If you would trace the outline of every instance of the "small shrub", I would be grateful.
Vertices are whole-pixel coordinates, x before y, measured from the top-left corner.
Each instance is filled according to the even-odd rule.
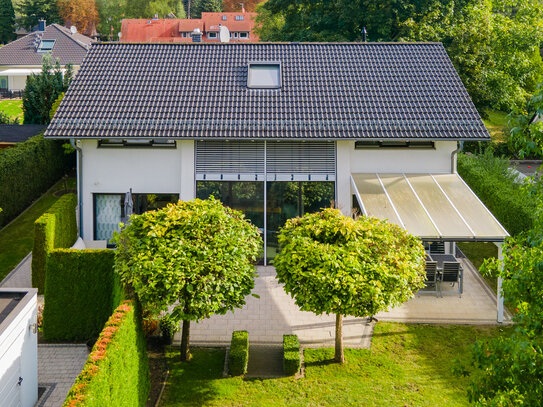
[[[92,350],[83,369],[68,394],[63,407],[101,407],[105,406],[128,407],[145,407],[150,388],[149,367],[145,340],[141,326],[141,313],[139,305],[130,301],[125,301],[115,310],[107,322]]]
[[[232,334],[231,344],[229,354],[229,373],[233,376],[237,376],[245,374],[247,371],[248,360],[249,354],[249,348],[248,331],[234,331]]]
[[[181,325],[167,314],[161,318],[159,323],[160,329],[164,343],[170,345],[172,344],[175,333],[179,331]]]
[[[43,294],[45,289],[46,261],[48,253],[57,248],[66,248],[72,246],[77,238],[76,210],[77,202],[77,197],[73,194],[67,194],[63,196],[54,204],[39,218],[35,221],[34,238],[34,245],[32,253],[32,286],[38,288],[39,293]]]
[[[301,365],[301,359],[300,346],[299,341],[297,335],[283,335],[283,369],[285,374],[290,376],[295,374],[299,372]]]
[[[47,258],[45,292],[46,304],[43,317],[43,331],[45,339],[53,341],[84,341],[96,337],[102,329],[105,322],[121,301],[121,292],[119,278],[113,269],[114,255],[113,250],[84,250],[58,249],[50,252]]]

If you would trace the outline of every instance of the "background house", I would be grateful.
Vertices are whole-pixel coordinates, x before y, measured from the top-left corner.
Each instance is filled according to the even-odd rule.
[[[30,138],[39,134],[45,130],[46,126],[42,125],[35,125],[31,124],[21,125],[12,125],[2,124],[0,127],[0,149],[11,147],[18,143],[28,140]]]
[[[222,13],[208,12],[202,12],[201,19],[123,19],[122,22],[120,42],[192,42],[191,34],[197,29],[202,33],[201,40],[204,42],[219,42],[219,30],[221,25],[227,27],[230,32],[230,41],[237,42],[254,42],[258,41],[258,37],[253,31],[255,23],[254,19],[257,13],[245,12],[226,12]]]
[[[25,89],[27,75],[41,72],[43,54],[50,52],[54,61],[58,59],[62,67],[69,63],[73,65],[75,72],[79,68],[90,46],[95,41],[90,38],[57,24],[46,26],[46,22],[41,20],[38,31],[28,34],[23,37],[5,45],[0,48],[0,91],[20,91]]]

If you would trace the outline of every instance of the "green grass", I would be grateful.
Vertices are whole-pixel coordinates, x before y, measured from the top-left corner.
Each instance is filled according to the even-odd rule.
[[[506,142],[506,136],[504,131],[507,127],[507,113],[491,109],[484,109],[488,117],[485,119],[483,121],[492,138],[494,142]]]
[[[33,249],[34,222],[40,216],[54,203],[59,199],[53,194],[64,189],[64,181],[61,181],[52,188],[31,205],[28,209],[11,223],[0,230],[0,281]],[[68,188],[75,188],[75,179],[71,178],[68,181]]]
[[[0,100],[0,110],[10,116],[18,118],[20,123],[22,123],[23,119],[22,99],[13,99],[11,100]]]
[[[285,378],[262,380],[245,380],[239,377],[223,379],[224,349],[192,349],[193,359],[189,362],[179,362],[179,348],[167,348],[167,356],[170,373],[162,406],[388,406],[464,406],[468,404],[466,393],[467,378],[455,376],[451,371],[456,357],[465,362],[469,360],[470,350],[476,340],[501,335],[507,327],[441,326],[388,323],[378,323],[375,329],[371,350],[345,349],[346,363],[343,367],[331,362],[334,349],[308,349],[304,350],[306,371],[304,379]]]

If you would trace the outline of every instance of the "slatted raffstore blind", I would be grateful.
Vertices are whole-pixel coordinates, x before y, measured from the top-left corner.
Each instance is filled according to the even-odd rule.
[[[265,143],[261,141],[198,141],[196,145],[196,172],[197,180],[254,180],[263,181],[266,172],[268,181],[334,181],[336,164],[335,143],[324,141],[269,141]]]

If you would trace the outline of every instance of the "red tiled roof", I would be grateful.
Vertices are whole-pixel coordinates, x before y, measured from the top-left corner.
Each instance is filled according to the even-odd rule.
[[[240,41],[258,41],[258,36],[252,31],[255,24],[254,19],[257,13],[210,13],[204,12],[201,19],[123,19],[121,29],[121,42],[189,42],[193,40],[189,37],[182,37],[181,32],[191,32],[197,28],[204,33],[211,31],[215,32],[219,32],[219,25],[224,25],[232,32],[250,32],[249,40],[231,39],[235,42]],[[209,39],[204,34],[203,41],[218,41],[218,39]],[[243,20],[236,20],[236,16],[243,15]],[[226,20],[223,20],[223,16],[226,16]]]

